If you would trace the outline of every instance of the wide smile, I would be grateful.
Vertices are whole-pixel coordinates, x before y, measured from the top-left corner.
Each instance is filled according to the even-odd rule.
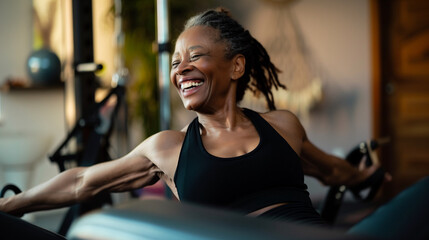
[[[188,81],[184,81],[179,84],[180,91],[181,91],[183,96],[186,97],[196,92],[204,83],[204,81],[200,80],[186,80]]]

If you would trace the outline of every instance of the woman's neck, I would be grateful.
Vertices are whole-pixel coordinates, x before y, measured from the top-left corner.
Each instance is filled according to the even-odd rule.
[[[216,131],[220,129],[230,131],[232,131],[242,123],[247,120],[241,108],[239,108],[235,103],[232,105],[227,104],[222,108],[217,110],[212,113],[208,114],[204,113],[197,113],[199,122],[204,130],[208,133],[212,131]]]

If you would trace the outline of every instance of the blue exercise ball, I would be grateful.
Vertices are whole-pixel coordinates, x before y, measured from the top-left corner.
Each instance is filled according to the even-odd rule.
[[[31,80],[32,80],[32,84],[37,86],[52,85],[60,83],[61,73],[61,63],[59,57],[55,53],[48,49],[42,49],[32,52],[28,59],[27,64],[27,71]]]

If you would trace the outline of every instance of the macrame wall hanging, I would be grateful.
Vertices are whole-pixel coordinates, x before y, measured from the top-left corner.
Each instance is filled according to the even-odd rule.
[[[288,89],[273,90],[275,102],[277,109],[287,109],[304,119],[308,117],[310,110],[322,97],[322,84],[306,48],[300,32],[295,20],[291,12],[291,8],[293,0],[264,0],[260,5],[252,16],[248,26],[250,31],[257,40],[261,42],[268,52],[273,63],[282,71],[279,75],[279,79]],[[256,98],[249,91],[244,98],[243,104],[255,109],[260,110],[266,109],[265,103],[263,98]]]

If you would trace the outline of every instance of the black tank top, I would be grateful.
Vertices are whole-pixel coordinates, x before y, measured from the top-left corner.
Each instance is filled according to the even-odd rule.
[[[240,156],[229,158],[222,158],[214,156],[207,152],[203,145],[200,133],[198,118],[194,119],[188,127],[180,155],[174,179],[178,192],[181,201],[233,209],[248,213],[276,203],[293,202],[301,202],[308,206],[312,204],[304,181],[304,175],[299,157],[282,136],[266,121],[257,113],[248,109],[243,109],[244,114],[251,120],[259,135],[260,140],[258,145],[253,151]]]

